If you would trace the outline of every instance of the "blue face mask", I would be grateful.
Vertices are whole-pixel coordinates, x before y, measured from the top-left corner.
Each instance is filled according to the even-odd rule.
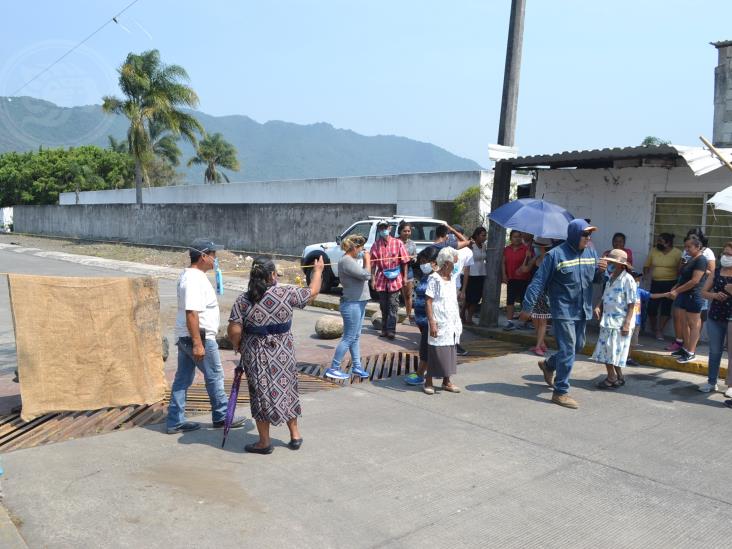
[[[615,264],[611,263],[609,263],[607,267],[606,272],[611,275],[615,272]]]
[[[432,265],[428,263],[424,263],[426,264],[421,264],[420,267],[421,271],[426,275],[431,273],[433,270]]]
[[[459,269],[457,264],[455,264],[453,268],[452,275],[454,276],[458,274],[459,273]]]
[[[533,246],[534,255],[537,256],[541,255],[542,248],[537,246]]]
[[[356,257],[358,258],[356,259],[362,259],[364,256],[364,252],[363,250],[359,252]]]
[[[378,232],[380,237],[385,239],[386,238],[390,235],[390,230],[388,229],[384,229]]]

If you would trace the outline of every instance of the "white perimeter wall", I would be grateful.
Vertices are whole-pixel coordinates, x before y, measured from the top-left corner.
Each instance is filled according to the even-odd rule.
[[[193,185],[147,188],[143,190],[143,203],[179,203],[216,203],[227,204],[248,203],[289,204],[317,203],[358,204],[365,203],[396,204],[399,215],[433,216],[433,201],[451,201],[469,187],[481,184],[491,172],[479,171],[462,171],[407,174],[380,176],[341,177],[335,178],[232,183],[212,185]],[[80,204],[122,204],[135,202],[135,189],[91,191],[80,193]],[[61,193],[60,205],[75,205],[75,193]]]
[[[732,185],[732,173],[723,167],[701,177],[695,177],[688,167],[663,168],[636,167],[632,168],[593,169],[589,170],[571,169],[539,170],[535,196],[561,205],[578,218],[590,218],[600,231],[592,238],[599,253],[610,248],[612,235],[616,232],[624,232],[627,237],[627,246],[632,249],[636,266],[642,266],[650,249],[652,232],[654,196],[658,194],[667,195],[697,194],[707,192],[717,192]]]

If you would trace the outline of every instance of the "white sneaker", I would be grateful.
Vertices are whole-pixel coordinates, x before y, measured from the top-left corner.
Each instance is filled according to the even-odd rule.
[[[725,391],[724,396],[728,398],[732,398],[732,387],[730,387]]]
[[[718,388],[716,384],[713,385],[708,383],[705,383],[698,386],[698,390],[703,393],[709,393],[717,390],[717,388]]]

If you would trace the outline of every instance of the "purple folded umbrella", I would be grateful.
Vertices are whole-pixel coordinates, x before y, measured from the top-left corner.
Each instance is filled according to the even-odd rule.
[[[222,444],[221,448],[224,448],[227,436],[230,430],[234,417],[240,385],[241,379],[244,369],[238,366],[235,370],[235,375],[232,384],[231,392],[229,397],[225,419]]]

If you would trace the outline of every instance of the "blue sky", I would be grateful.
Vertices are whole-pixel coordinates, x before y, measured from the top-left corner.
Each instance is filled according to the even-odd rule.
[[[166,62],[184,65],[201,100],[200,110],[214,115],[245,114],[260,122],[276,119],[305,124],[323,121],[367,135],[392,134],[430,142],[488,166],[487,146],[496,141],[510,0],[368,0],[243,0],[140,0],[118,20],[124,27],[110,24],[83,46],[21,92],[66,106],[99,103],[103,94],[117,93],[115,70],[129,52],[157,48]],[[647,135],[655,135],[679,144],[697,145],[699,133],[711,137],[713,102],[713,72],[718,56],[709,41],[732,39],[732,3],[728,0],[617,0],[610,2],[579,0],[527,0],[527,6],[516,143],[522,154],[637,144]],[[38,0],[5,5],[0,24],[0,95],[9,95],[132,0],[70,0],[66,2]]]

